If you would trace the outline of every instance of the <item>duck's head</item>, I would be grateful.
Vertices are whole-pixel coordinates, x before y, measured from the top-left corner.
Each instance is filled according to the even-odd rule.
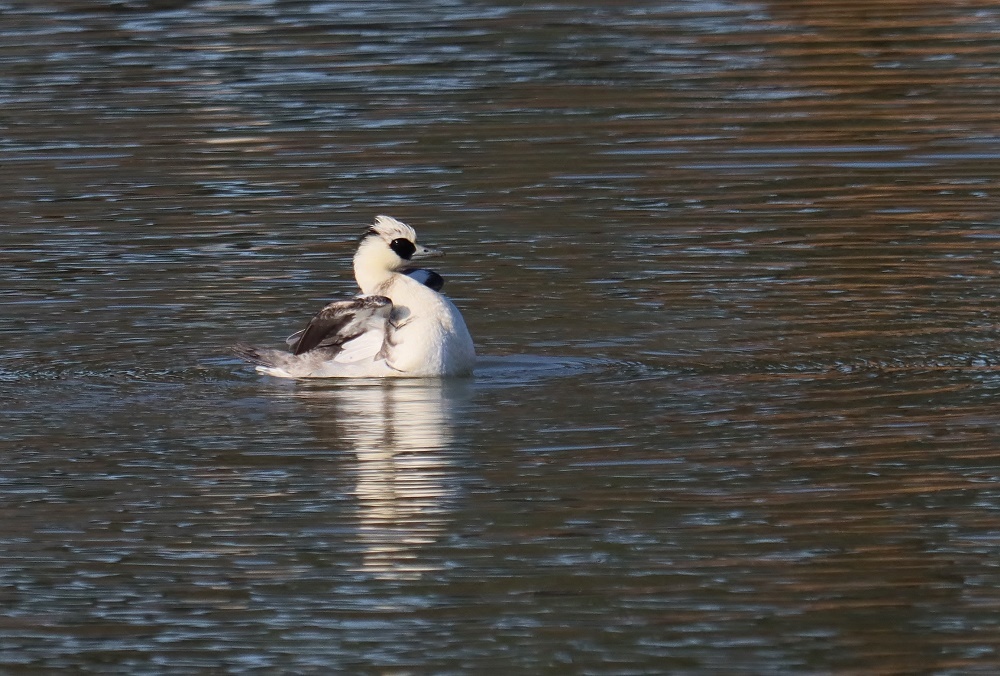
[[[391,274],[400,270],[416,259],[440,255],[438,251],[417,244],[417,237],[413,228],[391,217],[380,215],[364,236],[354,257],[354,268],[356,277],[363,293],[372,293],[374,287],[386,280]]]

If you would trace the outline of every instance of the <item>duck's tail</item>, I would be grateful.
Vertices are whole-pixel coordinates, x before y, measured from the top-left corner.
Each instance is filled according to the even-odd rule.
[[[257,347],[241,343],[233,346],[231,350],[234,355],[256,366],[258,372],[277,377],[290,378],[294,377],[287,369],[293,359],[293,355],[277,350]]]

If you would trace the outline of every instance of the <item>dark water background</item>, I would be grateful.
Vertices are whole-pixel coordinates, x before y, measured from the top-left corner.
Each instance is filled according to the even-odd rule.
[[[740,2],[180,2],[0,2],[0,669],[7,673],[730,673],[985,674],[1000,671],[1000,331],[996,325],[1000,250],[1000,9],[992,0]],[[483,355],[475,380],[444,383],[291,383],[261,378],[225,355],[236,340],[277,344],[324,302],[354,292],[348,263],[361,230],[378,212],[400,217],[449,254],[439,265]]]

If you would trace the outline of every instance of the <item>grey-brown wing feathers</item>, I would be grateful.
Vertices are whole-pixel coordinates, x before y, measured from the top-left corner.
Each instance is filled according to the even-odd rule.
[[[349,342],[362,337],[379,342],[384,338],[389,315],[392,309],[392,302],[384,296],[362,296],[349,301],[342,301],[330,303],[314,316],[307,327],[287,339],[294,355],[300,355],[318,348],[334,348],[340,351]]]

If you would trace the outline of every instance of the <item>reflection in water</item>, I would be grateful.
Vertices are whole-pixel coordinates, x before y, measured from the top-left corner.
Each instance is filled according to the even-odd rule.
[[[367,382],[361,384],[337,385],[327,389],[302,391],[296,394],[332,403],[331,412],[335,427],[321,431],[327,440],[348,444],[358,457],[357,480],[355,490],[359,511],[358,541],[362,547],[362,571],[382,577],[411,578],[440,567],[421,558],[419,548],[435,541],[444,530],[447,519],[449,497],[455,488],[450,485],[449,454],[453,439],[453,415],[456,403],[468,393],[468,383],[447,381]]]

